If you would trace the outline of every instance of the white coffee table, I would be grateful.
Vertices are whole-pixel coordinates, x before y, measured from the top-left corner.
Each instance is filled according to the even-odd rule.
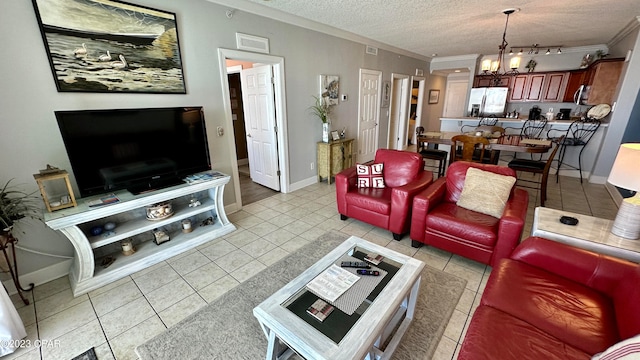
[[[389,359],[412,320],[424,263],[420,261],[372,243],[360,238],[352,236],[277,292],[264,301],[253,310],[254,315],[258,320],[268,340],[267,359],[286,358],[294,351],[307,359],[316,360]],[[395,265],[398,269],[372,302],[365,300],[353,316],[359,316],[340,340],[336,342],[312,325],[314,320],[295,313],[288,308],[293,299],[301,299],[301,294],[312,295],[305,290],[305,285],[345,255],[353,253],[354,248],[359,255],[363,252],[380,254],[385,257],[385,262]],[[325,322],[332,316],[350,317],[335,308]],[[379,348],[382,344],[387,344],[383,352]]]
[[[640,263],[640,240],[631,240],[619,237],[611,233],[611,228],[614,221],[605,219],[543,207],[536,207],[535,212],[534,221],[532,229],[532,235],[541,237],[565,243],[573,246],[627,260],[638,263]],[[577,218],[579,222],[574,226],[562,224],[559,220],[561,216],[568,216]]]

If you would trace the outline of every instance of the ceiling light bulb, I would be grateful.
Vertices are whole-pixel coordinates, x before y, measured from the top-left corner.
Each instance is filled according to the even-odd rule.
[[[545,54],[548,55],[550,54],[550,49],[548,49]]]
[[[512,48],[511,47],[509,54],[509,55],[513,55],[513,53],[514,53]]]
[[[519,52],[518,51],[517,55],[522,55],[523,53],[523,49],[521,48]]]
[[[560,48],[559,49],[558,47],[557,54],[562,54],[562,52]]]

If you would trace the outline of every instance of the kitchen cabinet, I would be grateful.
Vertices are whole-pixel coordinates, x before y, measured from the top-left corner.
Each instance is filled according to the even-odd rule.
[[[587,105],[595,105],[603,103],[612,105],[617,87],[622,71],[624,63],[624,59],[620,58],[618,59],[606,59],[600,60],[592,64],[588,69],[587,92],[584,101]]]
[[[586,83],[587,77],[587,69],[582,69],[580,70],[574,70],[568,72],[566,84],[562,101],[565,102],[571,102],[575,103],[577,100],[575,97],[577,92],[582,85]]]
[[[520,74],[513,77],[512,85],[510,88],[509,102],[541,101],[543,90],[543,86],[545,83],[546,74],[542,73],[534,73],[530,74]]]
[[[510,89],[509,102],[558,102],[562,101],[567,78],[567,72],[552,72],[548,73],[529,73],[516,75],[513,79]]]
[[[511,76],[503,76],[500,80],[500,82],[496,85],[493,84],[493,75],[475,75],[473,87],[475,88],[482,87],[509,87],[511,80]]]
[[[542,102],[562,102],[564,95],[564,91],[568,74],[567,72],[557,72],[553,73],[547,73],[545,76],[545,80],[542,93]]]

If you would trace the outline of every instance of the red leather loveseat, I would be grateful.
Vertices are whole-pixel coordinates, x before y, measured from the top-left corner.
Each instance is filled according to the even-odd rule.
[[[459,354],[458,360],[588,359],[625,339],[631,338],[640,333],[640,265],[537,237],[529,237],[518,246],[509,259],[503,259],[492,271],[478,307],[472,318]],[[640,346],[635,342],[635,351]]]
[[[456,161],[449,166],[446,176],[439,178],[424,191],[414,197],[410,235],[413,247],[419,247],[424,244],[436,247],[482,263],[494,266],[500,258],[508,257],[521,239],[528,206],[528,193],[523,189],[512,187],[503,212],[499,218],[464,208],[457,205],[464,187],[467,171],[471,167],[495,174],[515,177],[515,171],[507,167],[488,164],[473,163],[464,161]]]
[[[383,164],[384,188],[361,188],[357,186],[358,177],[356,167],[352,167],[341,172],[335,176],[337,207],[342,220],[345,220],[350,217],[393,232],[393,238],[400,241],[402,234],[408,233],[411,216],[411,208],[414,195],[425,189],[433,180],[433,173],[424,170],[424,160],[420,154],[413,152],[383,149],[377,149],[373,164]]]

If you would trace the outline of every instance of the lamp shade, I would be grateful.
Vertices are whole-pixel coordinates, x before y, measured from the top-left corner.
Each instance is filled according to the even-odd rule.
[[[491,68],[491,60],[489,59],[484,59],[482,63],[482,71],[489,71]]]
[[[640,191],[640,143],[628,143],[621,145],[608,178],[608,182],[618,187],[634,191]]]
[[[520,65],[520,57],[512,57],[510,61],[510,68],[513,69],[518,69]]]

